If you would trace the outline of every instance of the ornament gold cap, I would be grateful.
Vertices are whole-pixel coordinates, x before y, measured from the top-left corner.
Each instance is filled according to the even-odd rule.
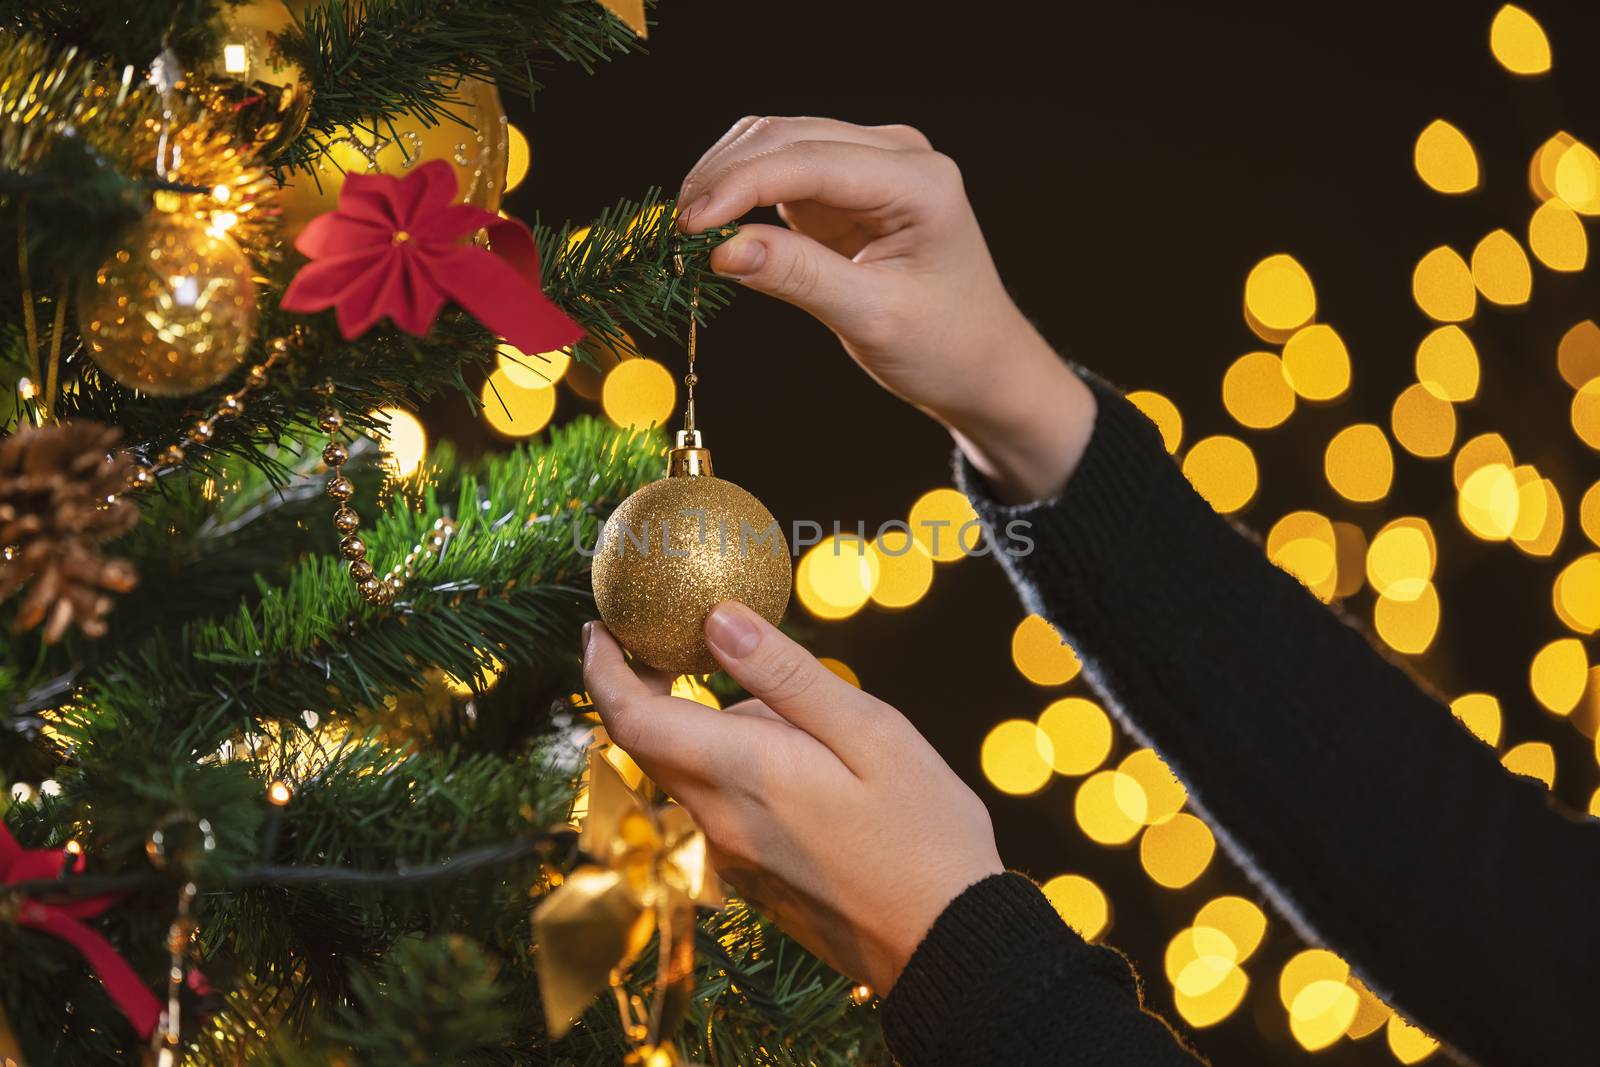
[[[704,447],[700,432],[696,429],[677,430],[674,447],[668,453],[668,477],[712,476],[711,454],[708,448]]]

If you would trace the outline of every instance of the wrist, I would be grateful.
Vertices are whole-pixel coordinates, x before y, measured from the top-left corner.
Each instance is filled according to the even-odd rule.
[[[1082,457],[1094,428],[1096,402],[1093,393],[1025,319],[1018,330],[996,347],[1007,354],[991,386],[972,390],[972,403],[934,414],[1004,503],[1023,503],[1055,497],[1064,489]]]

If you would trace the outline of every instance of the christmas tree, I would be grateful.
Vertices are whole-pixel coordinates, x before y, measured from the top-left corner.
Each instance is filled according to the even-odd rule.
[[[846,1063],[884,1059],[867,998],[737,902],[693,910],[705,887],[660,854],[605,855],[596,822],[620,802],[656,818],[622,753],[584,763],[596,729],[578,690],[577,629],[594,614],[584,549],[611,508],[663,470],[659,436],[581,417],[507,451],[468,461],[441,444],[411,473],[382,444],[397,413],[452,391],[477,404],[487,371],[631,355],[635,336],[677,338],[728,299],[704,258],[727,233],[679,235],[671,202],[650,190],[578,224],[526,228],[497,214],[515,144],[499,95],[533,97],[549,64],[596,65],[641,47],[643,4],[561,0],[188,0],[2,0],[0,21],[0,614],[7,627],[0,669],[0,1063]],[[646,886],[608,912],[582,893],[623,866]],[[570,925],[542,944],[531,913],[562,892]],[[541,998],[543,986],[589,1003],[573,1028]],[[374,211],[401,220],[370,241]]]

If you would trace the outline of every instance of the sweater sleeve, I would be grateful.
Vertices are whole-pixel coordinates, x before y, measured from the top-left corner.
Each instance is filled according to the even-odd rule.
[[[1127,729],[1162,754],[1231,855],[1304,937],[1334,948],[1387,1001],[1470,1063],[1590,1063],[1600,1031],[1591,1001],[1600,984],[1600,930],[1592,898],[1600,879],[1600,822],[1559,811],[1542,784],[1504,772],[1492,751],[1455,722],[1447,707],[1372,647],[1365,636],[1266,559],[1257,542],[1214,513],[1165,453],[1155,428],[1113,388],[1085,374],[1098,399],[1097,423],[1085,455],[1064,493],[1054,500],[1010,508],[991,499],[979,473],[957,457],[957,478],[1000,545],[1009,524],[1035,542],[1031,553],[997,553],[1027,609],[1049,618],[1083,659],[1086,675]]]
[[[883,1006],[883,1025],[890,1048],[903,1067],[965,1067],[976,1064],[1039,1067],[1197,1067],[1200,1063],[1161,1019],[1142,1010],[1137,980],[1126,960],[1113,950],[1086,943],[1062,922],[1040,890],[1024,876],[1012,873],[990,876],[967,889],[945,909],[913,955]]]

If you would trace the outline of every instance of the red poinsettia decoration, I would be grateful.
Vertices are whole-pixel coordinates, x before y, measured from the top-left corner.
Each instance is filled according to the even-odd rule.
[[[551,351],[579,340],[584,331],[542,293],[537,248],[525,224],[455,201],[457,186],[454,170],[444,160],[431,160],[402,178],[378,174],[349,174],[341,188],[337,210],[314,218],[295,240],[295,247],[312,261],[295,275],[280,304],[287,310],[309,313],[334,307],[342,335],[353,340],[386,316],[412,335],[425,335],[448,299],[525,353]],[[490,250],[470,242],[480,229],[488,232]]]

